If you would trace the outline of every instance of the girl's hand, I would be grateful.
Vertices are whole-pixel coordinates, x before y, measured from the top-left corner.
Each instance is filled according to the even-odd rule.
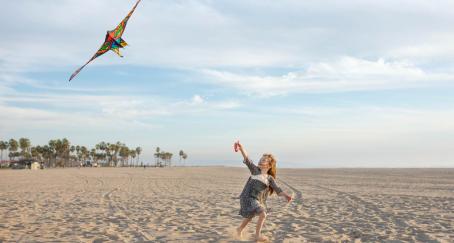
[[[288,195],[285,195],[286,198],[288,203],[289,203],[293,200],[292,196],[291,196],[287,194]]]
[[[238,149],[242,150],[243,147],[242,146],[240,142],[238,141],[236,142]]]
[[[238,140],[236,143],[235,141],[234,148],[236,153],[239,150],[241,153],[244,159],[247,159],[248,157],[248,156],[242,145]]]
[[[238,152],[240,146],[239,141],[236,141],[234,144],[234,151],[237,152]]]
[[[243,147],[238,140],[236,143],[235,141],[234,148],[235,152],[238,152],[238,150],[241,151],[243,151]]]

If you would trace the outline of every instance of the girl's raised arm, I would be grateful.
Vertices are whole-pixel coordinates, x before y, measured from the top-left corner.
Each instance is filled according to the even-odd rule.
[[[257,166],[253,164],[253,162],[249,159],[247,154],[245,150],[242,145],[238,142],[236,143],[244,159],[243,163],[245,163],[249,169],[252,175],[253,174],[258,170]]]
[[[238,140],[237,145],[238,147],[244,159],[244,160],[248,160],[248,156],[245,150],[241,144],[240,144]]]

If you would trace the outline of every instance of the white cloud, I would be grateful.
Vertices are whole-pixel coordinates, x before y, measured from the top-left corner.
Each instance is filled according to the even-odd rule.
[[[212,101],[208,99],[206,99],[199,95],[194,95],[191,100],[190,102],[181,102],[177,103],[178,105],[187,106],[195,108],[196,107],[201,110],[199,111],[220,110],[227,110],[231,109],[238,108],[242,105],[239,101],[230,99],[218,101]]]
[[[345,1],[341,3],[334,1],[281,1],[275,3],[267,1],[143,1],[128,24],[124,38],[132,45],[124,51],[124,60],[108,53],[90,65],[108,65],[115,63],[160,66],[209,68],[228,67],[300,67],[312,62],[331,61],[340,56],[366,57],[374,59],[381,57],[410,58],[413,64],[423,60],[429,53],[432,60],[453,52],[450,45],[453,33],[450,23],[454,22],[452,1],[439,1],[435,4],[424,1],[361,1]],[[0,41],[0,65],[9,70],[50,70],[63,67],[74,69],[85,62],[96,50],[103,40],[105,31],[114,27],[126,14],[135,1],[111,0],[96,1],[62,0],[57,4],[53,1],[25,1],[6,1],[2,6],[0,20],[10,23],[5,27],[5,34]]]
[[[429,73],[407,62],[387,61],[380,59],[376,61],[372,61],[350,57],[344,57],[337,61],[330,63],[323,62],[309,65],[304,71],[293,71],[281,76],[256,76],[209,69],[202,70],[201,72],[209,77],[208,80],[213,83],[234,88],[242,92],[256,95],[267,96],[280,95],[290,93],[325,92],[336,92],[366,90],[389,89],[421,87],[454,81],[454,74],[450,73]]]
[[[201,104],[205,102],[203,98],[199,95],[194,95],[192,99],[192,103],[196,105],[199,104]]]
[[[381,101],[362,107],[333,107],[307,106],[302,109],[291,107],[284,98],[275,106],[256,105],[250,108],[248,96],[241,101],[228,97],[233,94],[224,86],[243,93],[262,96],[293,94],[410,88],[452,84],[454,71],[454,31],[452,27],[454,20],[454,1],[439,1],[435,4],[426,0],[380,1],[272,1],[251,0],[241,1],[209,1],[203,0],[173,1],[143,1],[128,24],[124,38],[131,45],[123,51],[125,58],[121,59],[111,52],[94,61],[90,66],[120,64],[125,65],[170,67],[168,72],[179,69],[190,70],[183,80],[207,82],[216,85],[223,98],[207,95],[205,91],[192,90],[192,95],[162,92],[163,96],[146,96],[127,86],[92,88],[74,88],[60,85],[61,80],[66,81],[71,72],[87,61],[103,41],[105,31],[114,28],[134,4],[135,0],[60,0],[23,0],[19,1],[4,1],[0,10],[0,21],[6,23],[0,43],[0,135],[23,131],[70,136],[76,136],[91,127],[93,133],[85,137],[110,136],[114,130],[136,142],[136,134],[159,128],[158,117],[169,122],[174,130],[157,135],[154,139],[175,144],[175,138],[168,135],[180,130],[178,143],[186,143],[202,157],[204,153],[211,159],[224,156],[221,144],[238,132],[255,143],[258,151],[276,146],[280,151],[280,157],[292,161],[359,161],[368,159],[379,165],[397,158],[407,161],[440,160],[451,161],[454,156],[446,144],[452,144],[453,122],[453,111],[448,109],[421,109],[411,102],[408,109],[380,106]],[[188,129],[212,140],[194,143],[193,135],[183,127],[192,121],[177,120],[183,115],[194,115],[201,120],[191,124],[197,128]],[[229,124],[239,130],[218,129],[223,123]],[[276,115],[273,120],[261,119],[263,114]],[[195,150],[209,145],[214,147],[208,152]],[[201,70],[202,76],[192,75],[191,70]],[[43,81],[32,80],[37,71]],[[235,108],[247,107],[247,112]],[[148,137],[141,142],[150,143]],[[111,75],[123,75],[118,71]]]
[[[80,131],[78,132],[95,130],[102,131],[107,131],[118,128],[138,130],[146,128],[150,129],[154,128],[154,125],[136,121],[132,122],[128,119],[112,119],[112,117],[101,114],[86,114],[79,112],[73,112],[69,111],[65,112],[57,111],[51,111],[43,109],[33,108],[25,108],[3,105],[5,104],[0,104],[0,114],[2,114],[2,122],[0,125],[0,132],[3,134],[9,134],[21,131],[39,131],[43,130],[56,131],[69,131],[70,135],[74,133],[73,131]]]
[[[43,127],[50,128],[57,125],[61,128],[69,128],[76,124],[80,124],[81,126],[90,125],[94,127],[104,127],[106,123],[113,124],[130,124],[125,126],[133,128],[137,124],[148,127],[156,127],[149,120],[153,118],[173,116],[184,114],[203,114],[237,108],[242,104],[234,100],[205,100],[199,95],[195,95],[190,99],[186,100],[178,99],[170,99],[158,96],[140,96],[132,94],[114,95],[82,94],[60,94],[52,92],[40,93],[35,94],[17,91],[13,89],[11,91],[5,90],[4,95],[0,96],[0,113],[2,116],[2,127],[5,132],[9,129],[14,130],[23,127],[34,128],[39,129]]]

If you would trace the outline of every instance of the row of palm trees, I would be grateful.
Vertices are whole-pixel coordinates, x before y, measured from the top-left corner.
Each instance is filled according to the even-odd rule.
[[[131,148],[120,142],[112,143],[101,142],[97,144],[91,149],[82,145],[72,145],[67,138],[50,140],[47,145],[42,145],[32,146],[29,138],[20,138],[19,140],[11,139],[7,141],[0,141],[1,160],[4,161],[4,152],[7,151],[10,160],[23,159],[33,159],[44,163],[46,167],[66,167],[77,166],[86,161],[90,161],[105,166],[138,166],[142,149],[141,147]]]
[[[20,138],[19,141],[15,140],[16,139],[11,139],[8,141],[0,141],[1,160],[3,160],[3,155],[5,150],[9,150],[9,157],[10,159],[21,156],[25,158],[30,158],[31,152],[31,144],[29,139],[25,138]]]
[[[112,143],[102,141],[91,148],[81,145],[72,145],[67,138],[50,140],[47,145],[42,145],[32,146],[29,138],[20,138],[19,140],[11,139],[8,141],[0,141],[0,150],[1,154],[0,161],[4,161],[4,153],[6,150],[10,161],[18,159],[33,159],[42,162],[47,167],[71,167],[80,165],[88,161],[104,166],[118,167],[121,166],[139,166],[140,156],[143,148],[139,147],[132,149],[120,142]],[[158,146],[154,155],[156,159],[155,166],[172,166],[172,153],[163,151]],[[179,150],[179,157],[180,165],[185,165],[185,162],[188,156],[183,150]],[[140,162],[140,167],[144,164]],[[181,163],[182,158],[185,161]]]
[[[187,164],[185,162],[188,156],[182,149],[181,151],[180,149],[179,154],[180,159],[179,160],[181,165],[181,159],[185,160],[184,161],[184,164],[183,165]]]
[[[156,157],[155,166],[163,167],[164,166],[172,166],[172,158],[173,154],[169,152],[162,151],[160,148],[161,147],[157,147],[154,155],[155,159]],[[179,155],[180,157],[179,162],[180,160],[180,165],[185,165],[185,163],[183,164],[181,163],[181,159],[185,160],[183,161],[185,162],[188,156],[187,155],[183,150],[180,150]]]
[[[95,161],[98,160],[104,161],[106,165],[114,167],[121,166],[139,166],[140,155],[142,151],[142,147],[137,147],[134,149],[129,148],[124,144],[120,142],[112,143],[107,143],[103,141],[95,145],[95,147],[91,150],[95,155]]]

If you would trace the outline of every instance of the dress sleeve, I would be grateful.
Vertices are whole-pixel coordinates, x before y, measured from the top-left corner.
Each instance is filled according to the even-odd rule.
[[[282,190],[276,183],[273,177],[271,176],[269,176],[269,179],[270,185],[272,188],[276,193],[277,194],[281,193],[282,191]]]
[[[256,172],[258,169],[258,168],[249,158],[245,158],[247,159],[244,159],[243,163],[246,164],[249,169],[251,173],[252,174],[256,174]]]

